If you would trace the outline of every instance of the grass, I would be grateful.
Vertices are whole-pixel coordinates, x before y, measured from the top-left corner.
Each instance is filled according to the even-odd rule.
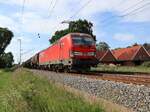
[[[10,75],[12,73],[8,72],[7,73],[5,72],[4,71],[4,70],[0,70],[0,90],[4,89],[4,88],[9,86],[10,82],[10,78],[11,80]]]
[[[102,65],[97,66],[99,67],[93,68],[92,67],[92,71],[104,72],[105,74],[105,72],[108,73],[118,73],[129,74],[129,73],[133,74],[138,72],[139,73],[150,73],[150,67],[138,66],[133,67],[135,66],[131,67],[133,66],[116,66]]]
[[[47,79],[38,77],[34,75],[33,76],[31,72],[25,70],[21,70],[14,72],[0,70],[0,112],[104,112],[104,110],[99,104],[95,103],[91,104],[92,103],[87,102],[80,96],[75,95],[67,91],[63,88],[59,88],[54,84],[48,81]]]

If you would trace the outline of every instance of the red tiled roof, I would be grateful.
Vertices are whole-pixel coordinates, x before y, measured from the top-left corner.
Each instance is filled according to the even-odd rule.
[[[126,61],[132,61],[134,57],[139,50],[142,46],[138,45],[140,46],[135,46],[128,48],[124,48],[116,50],[113,50],[112,52],[115,57],[117,60]]]
[[[103,56],[104,56],[107,51],[101,51],[97,50],[96,52],[96,56],[99,61]]]

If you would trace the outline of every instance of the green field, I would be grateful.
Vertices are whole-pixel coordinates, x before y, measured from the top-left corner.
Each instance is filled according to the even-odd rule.
[[[128,74],[132,73],[131,74],[139,72],[137,73],[146,73],[150,74],[150,67],[138,66],[133,67],[135,66],[131,67],[133,66],[116,66],[102,65],[97,66],[99,67],[93,68],[92,67],[92,71],[95,71],[107,73],[119,73]]]
[[[104,109],[100,107],[100,105],[87,102],[80,96],[78,96],[66,91],[65,89],[57,87],[55,84],[50,83],[47,79],[38,77],[33,75],[32,74],[31,72],[24,70],[20,71],[12,72],[1,70],[0,71],[0,112],[104,112]]]

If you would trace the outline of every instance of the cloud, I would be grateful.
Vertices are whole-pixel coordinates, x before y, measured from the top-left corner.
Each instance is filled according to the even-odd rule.
[[[60,22],[67,19],[71,16],[83,6],[89,0],[58,0],[57,4],[54,10],[51,12],[50,8],[51,10],[50,0],[26,0],[24,13],[23,18],[23,23],[21,24],[22,20],[21,19],[21,9],[23,1],[24,0],[0,0],[0,3],[3,3],[9,6],[9,5],[16,6],[18,10],[15,11],[19,11],[14,13],[14,12],[10,15],[7,14],[5,15],[0,14],[0,26],[5,27],[7,27],[15,33],[15,37],[12,41],[11,45],[7,48],[7,51],[13,51],[15,55],[16,60],[17,60],[18,54],[18,45],[17,41],[18,37],[23,34],[25,36],[21,37],[21,38],[24,44],[23,47],[27,49],[27,50],[31,48],[36,48],[35,46],[34,39],[28,38],[31,37],[34,33],[39,33],[44,36],[51,35],[57,30],[63,29],[67,27],[69,25],[65,24],[63,26]],[[95,14],[101,15],[103,13],[108,12],[115,13],[115,15],[121,15],[125,13],[125,10],[131,7],[127,12],[129,12],[133,9],[133,5],[139,2],[139,0],[126,0],[128,1],[120,0],[91,0],[92,2],[87,5],[74,19],[85,18],[91,21],[96,25],[99,23],[100,18],[95,18]],[[139,11],[135,14],[134,15],[130,15],[124,18],[121,18],[122,22],[150,22],[150,12],[149,14],[150,7],[146,7],[139,12]],[[114,39],[120,41],[129,41],[135,38],[135,36],[131,34],[126,34],[118,33],[113,36]],[[103,28],[98,28],[94,26],[94,32],[97,36],[97,39],[102,40],[104,41],[107,32],[103,32]],[[23,59],[27,59],[25,58],[31,56],[38,50],[41,45],[46,43],[41,43],[34,51],[30,53],[23,57]],[[134,8],[137,8],[146,3],[147,2],[143,2],[143,3]],[[27,35],[31,34],[29,37]]]
[[[112,37],[116,40],[121,41],[130,41],[134,39],[135,37],[135,36],[131,34],[127,34],[119,33],[117,34],[116,34]]]
[[[121,22],[150,22],[150,15],[149,11],[150,9],[150,5],[148,1],[149,0],[145,1],[147,0],[144,1],[140,0],[142,1],[136,0],[129,0],[131,1],[126,1],[122,4],[120,6],[122,7],[116,8],[116,13],[117,11],[119,15],[127,15],[125,14],[129,15],[124,17],[122,19],[123,21]]]
[[[124,18],[124,22],[150,22],[150,12],[149,14],[150,7],[149,9],[148,7],[144,9],[137,13],[135,13],[132,15],[128,16]]]
[[[42,17],[40,16],[35,15],[35,13],[25,13],[24,16],[23,27],[23,31],[33,33],[37,32],[43,34],[48,34],[53,32],[58,29],[62,29],[66,28],[66,25],[60,25],[57,20],[58,19],[50,18],[52,19]]]
[[[68,17],[69,17],[77,11],[78,11],[78,9],[85,5],[85,4],[88,0],[81,1],[79,0],[58,0],[55,8],[53,12],[52,10],[53,15],[49,14],[52,6],[50,3],[50,0],[42,0],[44,1],[38,0],[26,0],[25,7],[25,11],[33,11],[37,13],[37,15],[46,16],[50,15],[56,20],[58,17],[60,21],[64,19],[68,19]],[[126,1],[122,0],[114,0],[100,1],[94,0],[88,4],[80,13],[77,17],[77,18],[82,17],[87,17],[91,16],[96,13],[108,12],[115,12],[119,15],[122,15],[127,13],[135,9],[140,7],[145,4],[149,2],[147,1],[140,2],[139,0],[130,0]],[[150,12],[149,14],[150,7],[148,6],[144,6],[146,7],[138,11],[140,11],[139,13],[137,10],[137,14],[131,15],[125,18],[121,18],[124,20],[141,22],[142,21],[150,21]],[[14,4],[19,6],[22,7],[22,0],[11,0],[3,1],[5,0],[1,1],[0,2],[2,2],[11,5],[13,5]],[[53,4],[54,6],[54,3]]]
[[[106,1],[92,1],[88,6],[84,8],[84,10],[80,12],[80,16],[88,18],[86,17],[88,17],[98,13],[100,14],[104,12],[111,12],[116,14],[117,15],[109,18],[109,19],[111,18],[112,19],[118,16],[126,15],[126,14],[131,13],[128,16],[123,17],[119,18],[123,21],[121,22],[150,22],[150,15],[149,11],[150,9],[150,5],[148,1],[142,1],[144,2],[137,0],[130,0],[126,1],[122,0],[108,0]],[[139,9],[138,8],[142,7],[143,5],[143,8]],[[130,12],[134,11],[136,12],[132,13]],[[149,5],[144,5],[147,4]],[[136,10],[137,9],[139,10]]]
[[[2,15],[0,15],[0,27],[3,27],[8,28],[14,32],[19,32],[19,25],[18,27],[17,22],[10,17]]]
[[[20,50],[19,52],[20,47],[19,49],[19,44],[18,39],[21,39],[22,41],[22,48],[25,49],[26,48],[27,49],[31,49],[31,47],[30,43],[32,42],[31,38],[27,37],[14,37],[11,42],[10,45],[6,48],[6,52],[12,52],[14,56],[15,62],[16,63],[17,63],[19,59],[18,60]],[[27,59],[25,58],[27,57],[23,58],[23,60]]]

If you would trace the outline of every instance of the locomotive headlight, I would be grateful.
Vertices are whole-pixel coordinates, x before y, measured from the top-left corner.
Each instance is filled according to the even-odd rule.
[[[70,55],[71,57],[78,56],[83,56],[83,53],[81,52],[76,51],[72,51],[71,53],[70,51]]]
[[[84,54],[81,52],[76,52],[76,51],[72,53],[77,56],[82,56]]]
[[[87,55],[90,56],[95,56],[95,52],[88,52]]]

